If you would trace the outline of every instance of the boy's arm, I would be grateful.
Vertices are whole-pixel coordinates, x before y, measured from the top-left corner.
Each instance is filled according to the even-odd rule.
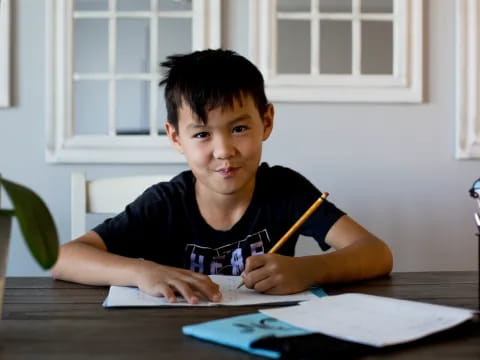
[[[326,238],[326,242],[336,250],[320,257],[322,273],[317,272],[314,282],[323,284],[328,283],[345,282],[366,279],[384,275],[390,273],[393,267],[393,256],[388,246],[380,239],[368,231],[345,214],[334,224],[327,234]]]
[[[136,286],[150,295],[167,297],[171,302],[175,301],[175,291],[181,294],[190,304],[199,302],[198,296],[194,294],[195,289],[211,301],[219,301],[220,297],[218,285],[212,282],[208,276],[192,272],[188,270],[161,265],[151,261],[126,257],[109,253],[101,237],[92,230],[81,237],[61,246],[58,260],[52,270],[52,276],[57,279],[92,285],[107,285]]]
[[[337,250],[326,254],[301,257],[289,257],[276,254],[271,254],[251,256],[247,259],[244,279],[247,286],[261,292],[287,294],[304,290],[313,285],[361,280],[376,277],[390,273],[393,265],[393,257],[387,245],[345,214],[333,225],[327,234],[326,242]]]

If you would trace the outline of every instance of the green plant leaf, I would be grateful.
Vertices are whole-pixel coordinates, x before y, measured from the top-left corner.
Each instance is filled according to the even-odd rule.
[[[15,212],[13,210],[7,209],[1,209],[0,207],[0,216],[8,216],[12,217],[15,216]]]
[[[0,182],[4,187],[13,205],[15,214],[19,223],[22,234],[33,256],[43,269],[47,269],[51,268],[57,260],[59,243],[56,227],[52,216],[46,205],[38,195],[26,187],[0,177]]]

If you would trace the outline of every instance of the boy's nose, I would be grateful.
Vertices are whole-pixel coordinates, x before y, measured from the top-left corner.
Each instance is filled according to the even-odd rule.
[[[218,138],[215,142],[215,146],[213,155],[217,159],[227,159],[233,157],[235,153],[235,149],[230,139],[226,138]]]

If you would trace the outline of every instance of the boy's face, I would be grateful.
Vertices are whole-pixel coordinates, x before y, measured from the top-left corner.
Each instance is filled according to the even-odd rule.
[[[242,103],[234,100],[232,108],[215,108],[207,113],[207,124],[203,124],[187,105],[183,104],[178,111],[178,131],[167,121],[166,126],[167,134],[177,150],[185,156],[190,168],[197,179],[196,190],[203,195],[225,194],[250,194],[254,187],[257,168],[261,159],[262,147],[262,142],[268,138],[272,130],[273,122],[273,106],[269,105],[265,115],[261,117],[252,98],[248,96],[242,98]]]

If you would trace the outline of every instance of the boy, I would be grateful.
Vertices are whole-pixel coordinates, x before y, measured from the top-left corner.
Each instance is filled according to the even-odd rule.
[[[59,259],[52,272],[55,278],[88,284],[137,286],[146,293],[156,296],[164,296],[173,302],[177,292],[191,303],[198,303],[199,295],[213,301],[222,301],[218,286],[206,274],[242,275],[245,285],[259,292],[278,294],[296,293],[317,284],[365,279],[390,273],[392,266],[392,255],[385,243],[370,233],[326,200],[276,254],[266,253],[322,193],[301,175],[287,168],[260,164],[263,141],[267,140],[273,128],[274,108],[266,99],[262,75],[254,65],[238,54],[225,50],[204,50],[185,55],[171,56],[161,65],[168,70],[164,80],[168,117],[165,130],[174,147],[185,156],[191,170],[181,173],[169,182],[157,184],[148,189],[123,212],[99,225],[85,235],[62,246]],[[314,237],[322,249],[335,248],[334,252],[315,256],[293,257],[294,247],[300,233]]]

